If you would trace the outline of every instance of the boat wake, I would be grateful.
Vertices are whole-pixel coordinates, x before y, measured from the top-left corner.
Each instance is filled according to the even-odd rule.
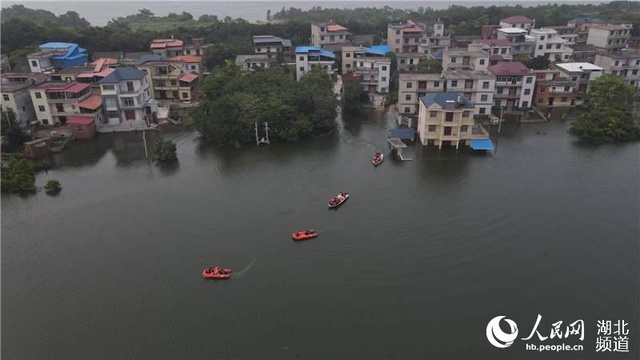
[[[253,261],[250,263],[244,268],[235,274],[234,277],[240,277],[252,267],[255,262],[256,261]]]

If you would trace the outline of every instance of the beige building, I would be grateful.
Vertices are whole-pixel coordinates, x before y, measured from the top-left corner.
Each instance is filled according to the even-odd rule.
[[[444,92],[446,80],[441,74],[432,74],[420,73],[407,72],[398,74],[398,102],[397,108],[399,113],[405,115],[411,115],[418,114],[419,110],[419,99],[428,94],[433,93]]]
[[[16,115],[16,121],[22,128],[32,122],[37,120],[32,100],[30,94],[29,89],[45,82],[47,78],[46,74],[36,73],[7,73],[2,74],[0,90],[1,106],[2,111],[13,111]]]
[[[603,50],[609,53],[617,53],[622,49],[627,47],[629,39],[631,35],[632,25],[630,24],[608,24],[601,26],[590,27],[586,44],[595,46],[599,50]]]
[[[351,35],[347,28],[338,24],[326,23],[311,23],[311,46],[322,46],[328,44],[333,44],[348,43]]]
[[[599,54],[595,56],[594,64],[602,68],[604,74],[612,74],[620,77],[640,91],[640,51],[633,49],[623,49],[623,51],[617,54]]]
[[[475,107],[471,101],[460,94],[455,92],[440,92],[426,95],[420,99],[420,105],[418,120],[418,130],[420,141],[423,145],[430,146],[436,146],[440,148],[444,146],[452,146],[456,148],[463,146],[473,146],[473,140],[489,140],[489,134],[480,125],[476,125],[474,119],[473,115]]]

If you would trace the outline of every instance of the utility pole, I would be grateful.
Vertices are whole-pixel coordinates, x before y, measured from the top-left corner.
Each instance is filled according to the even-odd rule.
[[[143,131],[143,140],[145,152],[145,158],[149,159],[148,158],[148,154],[146,138],[146,131]]]
[[[264,123],[266,135],[266,143],[269,144],[268,131],[269,131],[268,122],[266,122]]]
[[[503,115],[504,107],[501,106],[500,109],[500,117],[498,130],[498,134],[500,134],[501,130],[501,126],[503,121]]]

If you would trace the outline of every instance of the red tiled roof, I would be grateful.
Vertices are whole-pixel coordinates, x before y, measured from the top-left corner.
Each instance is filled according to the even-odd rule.
[[[501,22],[504,22],[512,24],[515,23],[531,23],[535,22],[531,19],[525,16],[512,16],[501,20]]]
[[[113,68],[104,68],[104,69],[98,72],[94,73],[81,73],[77,75],[76,74],[76,78],[91,78],[95,76],[101,77],[103,78],[107,76],[116,70]]]
[[[496,75],[521,75],[528,74],[530,71],[525,65],[519,62],[502,62],[495,65],[489,67],[489,70]]]
[[[478,44],[483,44],[492,47],[503,46],[501,47],[511,46],[511,42],[507,39],[500,39],[496,40],[490,39],[477,39],[473,41],[473,43]]]
[[[89,87],[90,86],[89,84],[81,83],[69,83],[70,85],[65,86],[63,85],[59,87],[53,87],[46,90],[46,93],[56,93],[65,92],[76,93],[81,91]]]
[[[331,24],[333,25],[327,25],[327,31],[331,32],[338,31],[345,31],[348,29],[340,25],[336,24]]]
[[[92,95],[81,101],[74,104],[80,107],[88,109],[93,110],[97,109],[102,103],[102,99],[101,97],[96,95]]]
[[[188,73],[184,75],[178,80],[186,82],[191,82],[196,79],[200,77],[199,76],[195,74],[191,73]]]
[[[414,25],[409,27],[403,28],[403,32],[408,33],[416,33],[423,32],[425,31],[418,26],[416,25]]]
[[[181,55],[183,56],[178,56],[170,58],[170,61],[178,62],[193,63],[200,63],[202,60],[202,56],[192,55]]]
[[[70,124],[79,125],[88,125],[94,122],[94,118],[93,117],[75,116],[76,117],[72,117],[68,118],[67,122]]]
[[[170,39],[167,39],[163,40],[153,40],[151,43],[150,47],[153,49],[172,47],[182,47],[184,42],[181,40]]]

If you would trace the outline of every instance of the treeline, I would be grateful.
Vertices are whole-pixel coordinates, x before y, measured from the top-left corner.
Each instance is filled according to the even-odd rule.
[[[498,24],[501,19],[516,15],[525,15],[536,20],[536,27],[560,25],[565,25],[567,21],[577,17],[594,17],[606,20],[625,20],[634,22],[634,35],[640,34],[640,3],[628,1],[615,1],[609,3],[597,5],[589,4],[550,4],[533,7],[514,6],[466,7],[453,5],[446,9],[437,10],[427,7],[421,7],[417,9],[396,9],[386,6],[382,8],[326,9],[315,7],[305,12],[296,8],[282,9],[271,16],[274,20],[288,21],[293,20],[309,22],[322,22],[332,20],[339,23],[349,23],[358,22],[368,27],[370,32],[385,31],[388,22],[410,19],[429,22],[439,19],[445,22],[446,26],[453,35],[473,35],[480,34],[482,25]]]

